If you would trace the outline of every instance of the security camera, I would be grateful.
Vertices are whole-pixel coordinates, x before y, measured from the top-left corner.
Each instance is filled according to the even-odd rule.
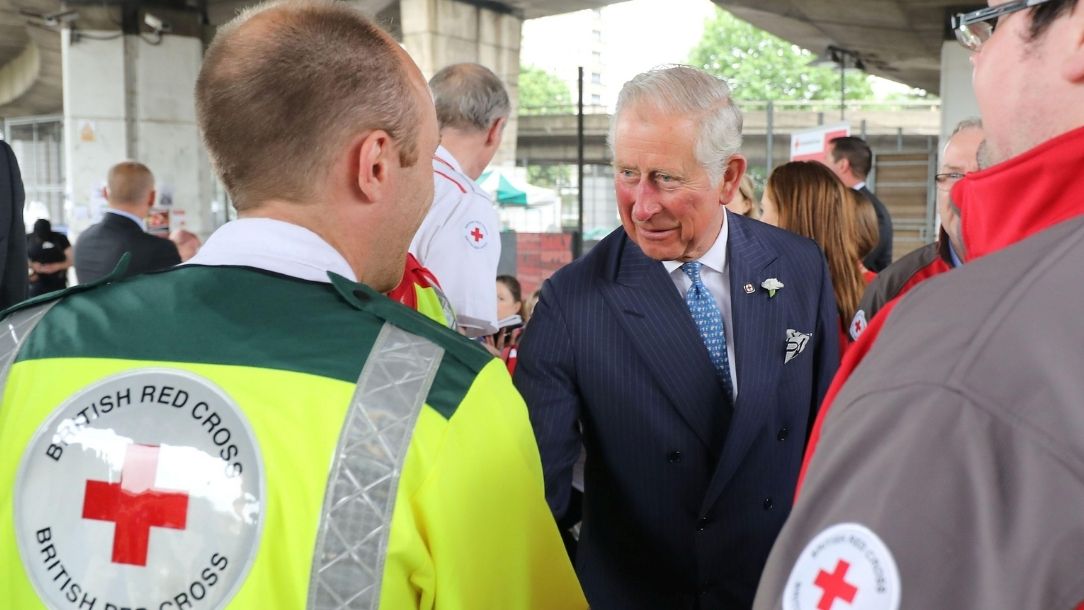
[[[80,16],[77,10],[70,9],[68,10],[60,11],[42,15],[42,19],[45,24],[51,27],[57,27],[72,23],[78,20]]]
[[[160,18],[150,13],[145,13],[144,18],[144,23],[156,33],[165,33],[171,31],[171,25],[167,22],[165,22]]]

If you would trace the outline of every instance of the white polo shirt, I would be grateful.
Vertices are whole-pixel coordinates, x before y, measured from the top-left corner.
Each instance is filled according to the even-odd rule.
[[[334,272],[352,281],[357,281],[354,272],[344,257],[317,234],[304,227],[283,221],[266,218],[243,218],[229,222],[215,231],[194,257],[184,265],[229,266],[245,266],[275,272],[284,275],[315,282],[331,283],[327,272]]]
[[[490,197],[462,172],[461,166],[443,146],[437,148],[433,161],[435,193],[433,205],[413,239],[409,251],[436,276],[457,317],[458,322],[469,337],[496,333],[497,312],[496,278],[501,249],[498,213]]]

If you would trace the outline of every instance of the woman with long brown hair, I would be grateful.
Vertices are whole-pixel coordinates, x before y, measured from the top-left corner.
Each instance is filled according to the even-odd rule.
[[[825,165],[810,161],[797,161],[781,165],[772,172],[766,184],[762,202],[762,221],[813,239],[824,251],[832,281],[841,323],[841,349],[847,346],[846,334],[842,331],[854,316],[866,284],[858,266],[856,212],[846,186]]]

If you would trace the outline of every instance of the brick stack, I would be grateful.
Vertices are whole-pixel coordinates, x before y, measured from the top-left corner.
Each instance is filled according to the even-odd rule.
[[[550,277],[555,271],[572,261],[572,235],[565,233],[517,233],[517,262],[516,277],[520,281],[524,298],[526,298],[541,286],[542,282]]]

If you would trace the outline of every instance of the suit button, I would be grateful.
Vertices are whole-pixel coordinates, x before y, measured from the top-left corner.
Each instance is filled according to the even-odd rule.
[[[789,434],[789,428],[785,426],[780,429],[777,435],[777,441],[785,441]]]
[[[705,530],[708,523],[708,517],[701,517],[697,523],[696,532],[702,532]]]
[[[771,497],[767,497],[769,498],[765,498],[762,505],[763,505],[764,510],[772,510],[772,509],[774,505],[773,501]]]
[[[667,458],[669,463],[677,463],[682,461],[682,455],[680,451],[673,451],[668,454]]]

